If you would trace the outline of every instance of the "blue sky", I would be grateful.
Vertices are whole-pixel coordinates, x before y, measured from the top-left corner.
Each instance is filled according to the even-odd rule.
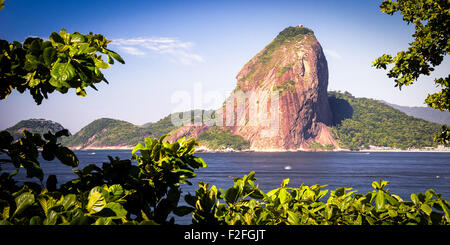
[[[68,32],[100,33],[113,41],[109,47],[122,55],[127,64],[116,64],[103,72],[110,83],[97,86],[99,91],[87,90],[88,97],[76,97],[74,90],[65,95],[54,93],[38,107],[29,95],[15,92],[0,103],[0,130],[9,127],[21,120],[31,118],[43,118],[57,121],[74,133],[95,119],[106,117],[128,121],[138,125],[157,120],[177,109],[188,109],[195,106],[195,101],[182,106],[174,102],[174,93],[181,91],[193,94],[200,88],[204,92],[216,92],[226,96],[236,85],[235,77],[243,65],[268,44],[284,28],[301,24],[313,30],[325,52],[329,68],[329,90],[348,91],[356,96],[385,100],[391,103],[409,106],[422,106],[427,94],[437,91],[432,78],[448,74],[450,66],[447,58],[430,77],[421,78],[417,83],[400,91],[394,87],[394,81],[387,78],[385,71],[371,67],[372,62],[383,53],[393,54],[406,48],[412,39],[413,27],[405,24],[399,15],[390,16],[379,12],[380,1],[234,1],[230,0],[214,1],[97,1],[93,0],[61,1],[5,0],[6,7],[0,12],[0,39],[22,41],[29,36],[47,38],[53,32],[65,27]],[[214,102],[201,104],[203,109],[212,109],[221,104],[219,99]]]

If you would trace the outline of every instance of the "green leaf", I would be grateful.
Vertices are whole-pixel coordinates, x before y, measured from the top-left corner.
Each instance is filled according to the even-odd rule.
[[[26,177],[29,178],[37,177],[38,179],[42,181],[44,176],[43,170],[41,168],[38,164],[30,160],[23,160],[22,163],[23,167],[26,169],[27,173]]]
[[[43,221],[43,225],[56,225],[56,224],[58,220],[58,216],[59,216],[57,212],[53,210],[50,210],[48,214],[46,219]]]
[[[423,203],[421,206],[421,210],[429,216],[430,216],[431,212],[432,212],[432,208],[427,204]]]
[[[67,129],[63,129],[55,133],[55,137],[68,136],[70,136],[69,131]]]
[[[115,223],[113,221],[111,217],[101,217],[96,220],[96,222],[92,225],[114,225]]]
[[[255,189],[250,195],[251,198],[258,199],[263,199],[265,197],[264,193],[260,190],[259,189]]]
[[[74,218],[69,222],[69,225],[89,225],[89,217],[85,216],[78,216]]]
[[[58,33],[54,32],[50,35],[50,42],[51,40],[53,44],[54,43],[64,44],[64,40],[63,39]]]
[[[280,199],[280,204],[284,204],[288,202],[289,200],[289,198],[290,194],[285,190],[287,189],[280,189],[280,191],[278,195],[279,201]]]
[[[415,204],[417,205],[420,201],[419,200],[418,196],[414,193],[413,193],[409,196],[411,197],[411,201]]]
[[[437,202],[439,203],[441,207],[444,212],[445,215],[445,219],[447,220],[448,223],[450,220],[450,211],[444,200],[441,199]]]
[[[10,216],[10,207],[9,205],[6,201],[2,200],[1,199],[0,204],[3,204],[0,207],[3,206],[3,209],[0,215],[0,218],[3,219],[8,219]]]
[[[32,41],[28,48],[31,53],[38,56],[41,51],[41,47],[42,39],[38,38],[26,38],[32,40]],[[27,41],[26,39],[24,43],[28,42]]]
[[[13,217],[17,215],[19,215],[27,208],[32,205],[35,201],[34,195],[28,192],[26,192],[15,198],[16,207],[17,207],[13,215]]]
[[[283,180],[281,184],[281,188],[283,188],[288,185],[288,184],[290,180],[291,179],[287,178]]]
[[[118,61],[123,64],[125,64],[125,62],[120,55],[111,50],[108,50],[107,48],[107,53],[111,56]]]
[[[300,219],[299,215],[293,212],[288,210],[287,213],[288,215],[287,220],[289,224],[294,225],[298,225],[300,220]]]
[[[63,146],[59,146],[57,149],[56,153],[55,151],[55,156],[64,164],[73,167],[77,167],[79,163],[79,161],[76,155],[68,148]]]
[[[225,195],[224,198],[227,203],[233,204],[238,200],[239,196],[239,189],[234,187],[230,187],[225,191]]]
[[[335,190],[335,195],[338,197],[342,196],[342,194],[343,196],[345,192],[345,188],[343,187],[341,187]]]
[[[267,196],[272,198],[273,199],[274,194],[278,192],[280,189],[274,189],[270,191],[267,193]]]
[[[169,135],[169,134],[165,134],[161,136],[158,141],[161,145],[166,137],[167,138]]]
[[[194,171],[186,169],[180,169],[173,171],[181,176],[184,176],[184,178],[193,178],[197,175],[194,172]]]
[[[184,216],[194,211],[195,209],[191,207],[185,206],[182,206],[175,208],[173,211],[174,214],[178,216]]]
[[[65,196],[64,197],[62,204],[65,210],[69,210],[70,208],[76,204],[76,195],[74,194],[69,194]]]
[[[397,211],[396,211],[392,209],[388,209],[388,212],[389,216],[393,218],[398,216],[398,215]]]
[[[379,209],[383,209],[385,205],[385,199],[384,192],[382,192],[381,190],[377,192],[375,200],[376,208]]]
[[[101,192],[97,191],[94,189],[92,189],[89,195],[88,199],[88,203],[86,207],[87,211],[91,214],[93,214],[101,211],[106,205],[106,201],[104,196]]]
[[[415,222],[420,222],[420,218],[418,217],[415,216],[417,215],[410,213],[406,213],[406,216],[410,219],[417,221]]]
[[[85,42],[85,40],[84,36],[79,33],[76,32],[72,34],[71,37],[71,42],[76,43]]]
[[[104,210],[107,209],[109,209],[113,211],[115,215],[114,218],[125,218],[127,214],[127,211],[121,204],[113,202],[111,203],[109,203],[106,205]]]
[[[1,131],[0,134],[0,147],[1,149],[5,149],[8,148],[11,143],[12,143],[14,139],[8,131]]]
[[[152,220],[146,220],[142,221],[139,223],[137,224],[140,225],[159,225],[159,224]]]
[[[107,56],[108,60],[109,65],[110,64],[114,64],[114,59],[111,57],[112,56],[108,54]]]
[[[197,165],[196,164],[195,168],[203,167],[203,168],[207,167],[207,165],[203,159],[198,157],[197,157],[193,159],[195,160],[193,161],[195,161]]]
[[[52,47],[48,47],[44,49],[43,53],[44,63],[48,66],[50,67],[52,64],[52,63],[56,61],[57,55],[57,50]]]
[[[186,202],[188,204],[192,206],[195,206],[195,204],[197,200],[197,198],[189,193],[186,195],[185,195],[184,199]]]
[[[326,212],[327,218],[325,219],[330,220],[333,216],[333,211],[334,207],[332,206],[326,206],[325,210]]]
[[[32,78],[28,83],[29,87],[32,88],[36,87],[37,86],[41,83],[41,80],[36,78]]]
[[[53,77],[51,77],[48,82],[49,82],[49,84],[56,88],[61,88],[61,86],[65,86],[61,84],[61,82]]]
[[[76,75],[76,71],[74,67],[69,63],[55,63],[51,71],[51,77],[60,82],[64,82],[70,80]],[[67,84],[63,86],[69,87],[71,86]]]
[[[68,44],[70,40],[69,41],[70,36],[65,29],[66,28],[62,28],[60,32],[59,33],[60,37],[64,40],[64,43]]]
[[[30,225],[42,225],[42,221],[41,217],[37,216],[33,216],[30,220]]]
[[[121,198],[124,193],[124,191],[121,185],[119,184],[115,184],[109,187],[109,191],[112,196],[113,200],[111,200],[111,201]]]
[[[86,97],[87,95],[84,89],[80,87],[77,87],[76,89],[76,93],[77,95],[82,97]]]
[[[391,205],[398,206],[399,203],[397,199],[390,195],[386,193],[385,194],[385,198]]]
[[[14,225],[12,223],[6,220],[0,220],[0,226],[7,225]]]
[[[96,67],[103,69],[106,69],[110,67],[110,64],[109,64],[105,62],[100,58],[96,59],[94,59],[94,63]]]
[[[41,154],[44,159],[48,161],[52,161],[54,159],[55,155],[55,151],[57,148],[56,144],[52,142],[47,142],[43,147]]]

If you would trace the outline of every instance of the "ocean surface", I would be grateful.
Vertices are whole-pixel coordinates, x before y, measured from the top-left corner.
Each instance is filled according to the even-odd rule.
[[[292,152],[276,153],[239,152],[235,153],[196,153],[196,156],[203,158],[208,167],[196,171],[197,177],[191,181],[193,186],[183,185],[183,194],[189,192],[194,193],[199,181],[203,181],[224,189],[230,187],[233,183],[232,177],[241,177],[255,170],[258,185],[264,192],[278,187],[283,179],[290,178],[289,187],[297,187],[302,184],[309,185],[328,185],[328,189],[333,190],[339,187],[351,187],[359,193],[366,193],[372,190],[371,183],[380,179],[390,181],[388,187],[391,193],[394,193],[409,201],[411,193],[424,192],[429,189],[433,189],[445,199],[450,201],[450,153],[434,152]],[[101,166],[103,162],[109,162],[107,156],[117,156],[121,159],[129,159],[131,155],[131,150],[103,150],[99,151],[75,151],[80,161],[79,169],[91,163]],[[49,162],[41,159],[41,163],[45,173],[44,184],[48,174],[55,174],[58,179],[58,184],[64,183],[76,177],[71,167],[61,164],[56,160]],[[25,176],[25,170],[21,169],[15,179],[19,181],[30,181]],[[3,171],[9,172],[13,170],[12,164],[2,164]],[[182,224],[189,221],[191,217],[186,217],[181,220]]]

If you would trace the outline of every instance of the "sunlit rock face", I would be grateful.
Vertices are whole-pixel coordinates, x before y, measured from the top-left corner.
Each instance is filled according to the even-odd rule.
[[[250,149],[260,151],[301,150],[308,150],[311,143],[315,142],[325,145],[338,146],[328,127],[332,122],[332,115],[327,97],[328,75],[327,61],[321,46],[311,30],[300,25],[286,28],[269,44],[249,61],[236,76],[237,84],[235,89],[220,108],[215,113],[213,119],[209,118],[209,123],[204,123],[200,126],[184,126],[172,134],[171,140],[184,136],[197,136],[211,125],[226,127],[235,134],[240,135],[250,142]]]

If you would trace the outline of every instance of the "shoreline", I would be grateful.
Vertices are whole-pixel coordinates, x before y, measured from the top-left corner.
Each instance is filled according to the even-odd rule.
[[[364,149],[356,151],[352,151],[347,149],[343,149],[341,148],[333,150],[316,150],[318,149],[309,150],[303,149],[305,150],[248,150],[250,149],[242,150],[227,149],[221,150],[215,150],[201,147],[194,152],[196,153],[240,153],[244,152],[267,153],[272,153],[295,152],[336,152],[359,153],[386,152],[413,152],[418,153],[422,152],[437,153],[450,153],[450,147],[427,148],[419,149],[404,149],[406,150],[398,149]],[[69,147],[70,150],[82,151],[105,150],[131,150],[135,147],[127,146],[109,146],[105,147],[91,147],[87,148]]]

